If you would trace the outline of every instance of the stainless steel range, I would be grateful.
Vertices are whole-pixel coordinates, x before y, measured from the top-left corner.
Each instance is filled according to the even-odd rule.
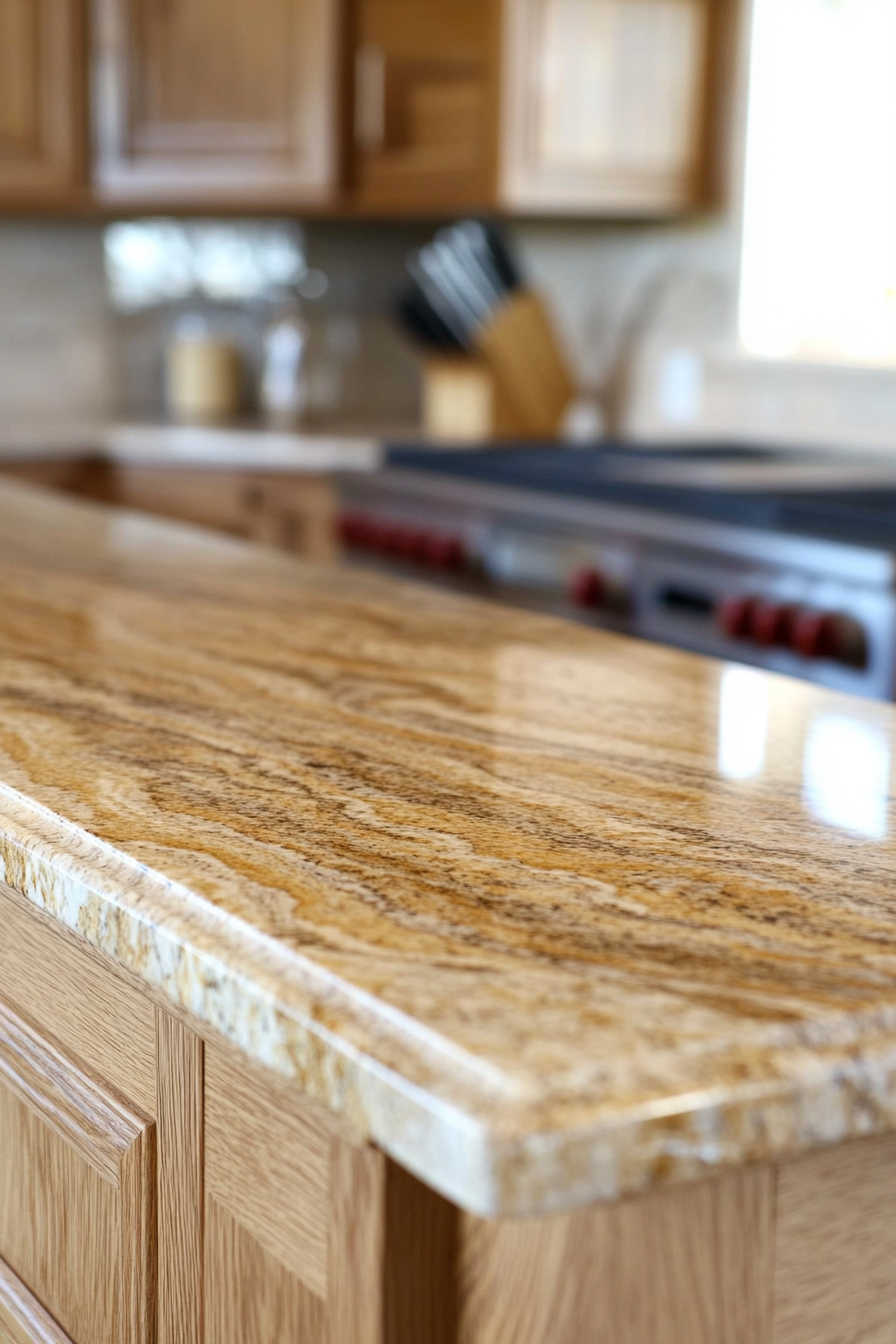
[[[724,445],[691,449],[597,447],[584,449],[523,447],[484,451],[390,448],[381,474],[344,479],[341,534],[353,558],[651,639],[777,670],[866,696],[891,699],[896,685],[896,463]]]

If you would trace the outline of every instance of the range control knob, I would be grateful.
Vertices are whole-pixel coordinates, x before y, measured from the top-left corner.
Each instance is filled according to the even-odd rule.
[[[607,600],[608,594],[606,581],[600,571],[592,567],[586,567],[575,572],[569,582],[569,597],[577,605],[588,608],[597,608],[603,606]]]
[[[451,571],[458,571],[466,567],[468,559],[463,541],[457,537],[444,535],[428,534],[425,538],[421,558],[428,564],[436,568]]]
[[[776,602],[755,602],[750,617],[750,632],[756,643],[768,647],[790,647],[793,643],[795,628],[799,614],[797,608],[791,604]]]
[[[369,520],[363,515],[356,513],[347,513],[342,515],[339,521],[339,534],[345,545],[361,547],[366,545],[369,532]]]
[[[868,661],[868,644],[866,632],[861,624],[852,617],[845,614],[816,611],[806,609],[799,613],[794,626],[792,646],[796,652],[806,659],[827,659],[858,669],[866,668]]]
[[[415,528],[408,528],[403,538],[401,554],[403,558],[417,562],[425,562],[427,548],[429,540],[428,534],[424,530]]]
[[[835,641],[832,617],[827,613],[806,609],[799,612],[794,625],[792,640],[792,648],[804,658],[812,660],[831,657]]]
[[[758,604],[756,597],[737,595],[722,599],[717,606],[715,614],[717,624],[728,638],[735,639],[751,638],[754,612]]]
[[[426,543],[426,535],[418,529],[400,524],[394,524],[384,529],[383,548],[388,555],[400,559],[410,561],[422,559],[424,554]]]

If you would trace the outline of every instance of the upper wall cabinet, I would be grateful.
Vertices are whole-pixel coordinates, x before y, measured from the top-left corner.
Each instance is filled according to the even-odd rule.
[[[509,0],[506,13],[501,195],[508,205],[552,212],[653,213],[684,209],[699,202],[706,178],[708,61],[712,38],[708,0]]]
[[[381,211],[492,208],[539,213],[645,215],[674,213],[698,206],[707,196],[713,146],[710,130],[717,111],[718,73],[737,0],[356,0],[355,185],[360,205]]]
[[[475,208],[493,197],[497,167],[500,11],[496,0],[360,0],[356,24],[354,132],[355,136],[355,192],[360,207],[378,210]]]
[[[34,206],[70,202],[77,196],[83,173],[83,50],[79,0],[0,0],[0,204]]]
[[[727,156],[740,21],[750,0],[0,0],[0,207],[65,208],[90,203],[127,209],[264,212],[318,207],[389,216],[483,211],[629,217],[679,213],[699,206],[712,197],[713,173]],[[342,143],[340,110],[352,106],[353,144]],[[92,141],[92,168],[87,172],[85,146]]]
[[[93,0],[95,191],[102,200],[122,203],[159,201],[171,206],[208,206],[236,204],[243,208],[324,202],[331,198],[337,179],[337,4],[329,0],[125,0]]]

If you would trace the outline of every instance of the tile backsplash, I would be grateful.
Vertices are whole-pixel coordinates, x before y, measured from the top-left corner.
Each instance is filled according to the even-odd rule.
[[[516,224],[511,230],[525,270],[551,302],[562,340],[584,389],[605,402],[609,426],[636,437],[717,436],[812,441],[890,450],[896,443],[896,371],[778,365],[743,359],[735,342],[737,232],[724,222],[696,221],[686,224],[631,225],[549,221]],[[0,224],[0,419],[9,422],[130,415],[149,419],[163,412],[162,354],[178,305],[127,314],[112,311],[103,266],[102,228],[98,223],[22,222]],[[318,222],[304,225],[308,264],[328,277],[326,292],[303,303],[309,326],[310,418],[315,422],[399,427],[415,423],[419,413],[419,378],[415,356],[391,320],[390,307],[407,252],[430,238],[435,226]],[[267,313],[262,304],[234,309],[249,364],[245,409],[251,412],[251,383]]]
[[[95,225],[17,222],[0,225],[0,417],[7,421],[37,417],[49,419],[64,415],[88,418],[107,416],[116,403],[113,320],[106,297],[101,232]]]
[[[389,317],[393,292],[400,285],[405,254],[425,238],[425,231],[380,226],[352,227],[316,224],[304,229],[306,256],[312,275],[323,283],[297,302],[310,330],[308,353],[309,400],[308,419],[317,426],[333,422],[396,426],[413,425],[419,417],[419,378],[414,354]],[[206,299],[188,299],[116,315],[116,379],[122,411],[145,418],[160,414],[163,404],[163,354],[175,321],[185,312],[209,312]],[[263,331],[278,307],[278,296],[259,295],[240,304],[232,301],[217,304],[216,320],[241,347],[245,363],[244,412],[249,416],[256,413]]]
[[[163,403],[162,364],[164,344],[181,306],[175,303],[144,311],[114,312],[107,294],[100,225],[32,222],[0,226],[0,415],[9,418],[118,414],[151,417],[161,413]],[[419,414],[419,378],[415,356],[390,319],[391,298],[402,280],[405,255],[431,237],[434,225],[314,222],[304,227],[308,264],[328,277],[326,293],[303,304],[312,333],[309,354],[312,418],[399,425],[413,423]],[[551,224],[517,226],[513,233],[527,271],[549,296],[572,364],[586,390],[600,390],[619,358],[620,337],[641,334],[630,330],[651,289],[682,268],[725,265],[719,228],[645,227]],[[251,375],[258,360],[266,311],[263,304],[247,305],[229,314],[238,324]]]

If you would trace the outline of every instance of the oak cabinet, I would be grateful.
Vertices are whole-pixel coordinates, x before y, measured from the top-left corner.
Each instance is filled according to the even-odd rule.
[[[2,0],[0,7],[0,205],[44,206],[74,200],[82,183],[84,127],[83,108],[84,62],[80,0]]]
[[[186,205],[238,203],[245,208],[322,202],[330,198],[337,181],[337,63],[338,5],[330,0],[151,0],[93,0],[94,189],[103,201],[155,201]]]
[[[483,1219],[449,1204],[289,1080],[250,1060],[203,1022],[192,1019],[0,881],[0,1344],[442,1344],[835,1344],[892,1341],[896,1307],[896,1134],[868,1137],[771,1166],[757,1165],[628,1199],[540,1217]]]
[[[4,1262],[0,1259],[0,1344],[73,1344],[69,1336],[65,1334],[38,1300]]]
[[[206,1038],[116,972],[93,949],[33,909],[0,881],[0,1248],[0,1344],[369,1344],[456,1344],[452,1291],[457,1212],[290,1083],[252,1062],[210,1031]]]
[[[682,212],[705,198],[714,136],[731,91],[717,36],[742,0],[252,0],[0,0],[0,206],[49,207],[94,204],[148,209],[260,211],[309,207],[382,216],[491,210],[553,214],[642,215]]]
[[[154,1126],[110,1093],[0,1001],[0,1261],[0,1295],[10,1316],[23,1299],[16,1283],[27,1284],[58,1325],[78,1344],[152,1344],[154,1333]]]
[[[715,102],[731,93],[713,80],[719,56],[719,31],[727,26],[735,0],[432,0],[357,0],[355,31],[355,187],[359,205],[378,211],[492,209],[535,213],[651,215],[681,211],[698,206],[706,196]]]
[[[89,480],[83,492],[149,513],[215,528],[269,546],[317,560],[335,559],[338,550],[337,537],[338,494],[333,479],[322,475],[200,469],[166,469],[119,463],[108,468],[104,491],[92,490]]]
[[[338,493],[332,476],[301,473],[282,473],[220,468],[158,467],[109,462],[87,456],[59,460],[47,458],[39,462],[12,459],[0,464],[0,472],[40,486],[234,534],[249,540],[318,561],[338,558]]]
[[[511,0],[507,7],[506,64],[503,116],[501,195],[509,205],[555,212],[603,211],[636,213],[685,209],[700,200],[705,172],[710,6],[705,0]]]
[[[356,202],[362,207],[377,210],[476,208],[492,196],[497,163],[497,121],[499,70],[499,7],[495,0],[362,0],[357,10],[354,117]]]

